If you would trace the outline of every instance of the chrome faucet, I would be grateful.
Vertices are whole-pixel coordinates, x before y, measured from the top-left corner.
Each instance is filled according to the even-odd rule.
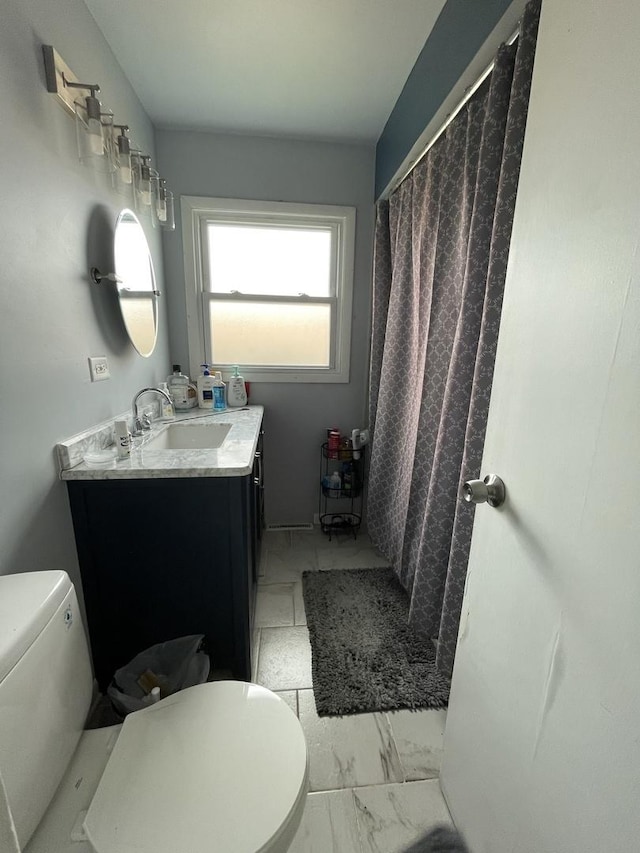
[[[164,391],[158,388],[152,387],[146,387],[137,392],[134,397],[132,403],[133,425],[132,435],[136,436],[140,436],[144,430],[151,430],[151,424],[147,415],[140,416],[138,410],[138,401],[141,396],[146,393],[154,393],[159,395],[173,407],[173,402],[170,396]]]

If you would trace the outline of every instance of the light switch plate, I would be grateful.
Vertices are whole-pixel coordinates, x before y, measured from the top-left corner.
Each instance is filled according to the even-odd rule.
[[[101,356],[99,357],[88,357],[89,364],[92,383],[93,382],[105,380],[110,378],[110,373],[108,365],[108,361],[106,356]]]

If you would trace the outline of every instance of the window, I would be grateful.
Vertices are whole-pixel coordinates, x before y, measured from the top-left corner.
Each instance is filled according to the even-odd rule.
[[[192,373],[203,360],[224,371],[239,363],[245,378],[256,381],[348,382],[349,370],[355,219],[355,208],[191,197],[182,197],[182,210],[190,358]]]

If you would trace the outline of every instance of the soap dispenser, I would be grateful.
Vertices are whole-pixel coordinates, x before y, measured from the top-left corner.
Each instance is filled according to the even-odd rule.
[[[241,407],[247,405],[247,394],[244,379],[239,373],[239,365],[234,365],[234,373],[228,382],[227,397],[227,403],[229,407]]]
[[[210,409],[214,407],[214,387],[215,381],[214,377],[210,375],[209,366],[206,362],[201,365],[203,372],[197,379],[198,403],[199,407],[205,409]]]

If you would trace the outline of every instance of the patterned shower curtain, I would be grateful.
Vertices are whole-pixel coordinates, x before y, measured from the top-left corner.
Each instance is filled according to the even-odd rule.
[[[370,395],[371,456],[367,510],[370,538],[389,560],[411,597],[410,623],[437,639],[437,666],[449,676],[453,666],[473,522],[473,506],[459,500],[460,486],[465,480],[479,477],[488,410],[540,9],[540,0],[528,4],[516,44],[500,48],[491,74],[398,189],[378,207],[375,250]]]

